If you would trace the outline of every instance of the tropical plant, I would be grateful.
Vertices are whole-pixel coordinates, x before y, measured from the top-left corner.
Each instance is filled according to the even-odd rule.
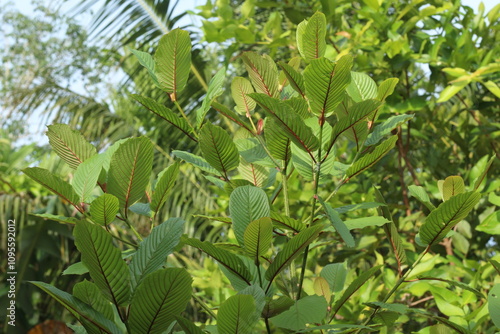
[[[92,280],[75,284],[72,295],[44,282],[32,282],[67,308],[84,326],[71,326],[77,331],[116,333],[162,333],[180,329],[187,333],[307,332],[312,331],[348,332],[436,330],[443,326],[458,332],[493,332],[492,322],[498,326],[496,286],[490,272],[500,269],[497,261],[468,263],[464,252],[463,263],[455,256],[442,257],[439,244],[466,231],[467,223],[463,221],[481,200],[481,191],[488,191],[487,173],[494,159],[480,161],[470,173],[471,181],[467,187],[461,176],[450,176],[438,183],[440,203],[436,208],[433,190],[414,185],[408,191],[427,208],[414,213],[423,219],[411,227],[405,219],[396,220],[384,198],[385,187],[377,188],[366,176],[375,165],[386,164],[399,138],[397,132],[413,115],[395,115],[384,104],[399,82],[391,77],[378,84],[367,74],[352,71],[354,60],[349,54],[326,58],[327,17],[319,12],[298,25],[297,44],[300,57],[276,64],[270,56],[247,51],[240,55],[249,77],[235,77],[230,85],[236,111],[216,101],[222,95],[226,69],[222,67],[211,79],[204,100],[191,118],[186,114],[176,98],[186,86],[190,70],[191,41],[188,33],[177,28],[162,37],[154,55],[134,51],[149,73],[153,83],[170,97],[179,114],[148,96],[133,95],[129,97],[176,128],[187,139],[199,147],[202,157],[189,151],[173,150],[172,155],[202,170],[221,206],[228,208],[229,216],[224,212],[200,212],[206,220],[214,222],[196,238],[184,234],[184,219],[177,217],[162,221],[158,216],[179,173],[179,161],[172,164],[152,179],[155,145],[145,136],[121,140],[100,153],[76,131],[63,124],[50,125],[48,134],[53,150],[75,171],[71,184],[42,167],[24,168],[24,173],[64,199],[76,211],[75,217],[57,217],[63,223],[75,225],[73,235],[82,260],[70,266],[67,273],[89,275]],[[186,249],[197,249],[217,262],[221,271],[209,265],[211,290],[184,253]],[[210,108],[238,128],[231,134],[207,118]],[[138,231],[130,219],[137,214],[150,221],[150,231]],[[220,271],[234,291],[210,295],[219,284]],[[424,309],[415,306],[433,299],[436,303]],[[429,292],[433,295],[418,302],[407,296],[419,298]],[[220,236],[217,244],[209,236],[215,230]],[[399,231],[411,232],[411,239],[401,238]],[[456,266],[454,273],[443,273],[451,267]],[[190,308],[203,309],[203,316]],[[181,316],[192,298],[189,311]]]

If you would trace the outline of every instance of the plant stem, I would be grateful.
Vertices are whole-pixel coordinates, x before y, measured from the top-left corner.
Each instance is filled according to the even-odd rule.
[[[216,320],[217,318],[217,317],[213,311],[197,296],[194,294],[192,294],[192,296],[200,305],[204,310]]]
[[[284,198],[285,214],[288,218],[290,216],[289,199],[288,193],[287,174],[287,162],[285,161],[283,162],[282,177],[283,194]]]
[[[265,318],[265,322],[267,333],[270,334],[272,333],[270,327],[268,318]]]
[[[275,165],[278,170],[281,171],[281,167],[279,163],[271,154],[266,145],[264,141],[258,133],[257,129],[251,117],[247,117],[249,120],[252,126],[254,132],[253,133],[255,137],[259,142],[262,146],[266,153]]]
[[[132,231],[135,234],[139,241],[142,241],[143,239],[142,237],[136,230],[132,225],[128,219],[129,218],[125,218],[124,221],[127,225]]]
[[[181,114],[184,119],[185,119],[187,123],[190,127],[191,128],[193,133],[196,137],[198,136],[195,130],[195,129],[189,120],[183,109],[176,100],[172,100],[172,101],[175,105]]]

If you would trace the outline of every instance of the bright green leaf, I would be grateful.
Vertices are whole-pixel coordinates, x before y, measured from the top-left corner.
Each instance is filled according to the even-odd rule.
[[[97,183],[99,176],[101,172],[104,161],[104,156],[100,154],[99,155],[95,155],[87,159],[83,163],[79,164],[75,172],[72,184],[73,188],[80,198],[80,202],[90,203],[90,197]]]
[[[235,110],[240,114],[245,115],[248,117],[250,116],[250,112],[254,110],[256,106],[256,104],[254,100],[247,96],[247,94],[254,93],[254,90],[251,83],[246,78],[240,77],[234,77],[231,86],[231,90],[233,99],[236,105]]]
[[[200,148],[207,162],[218,171],[228,180],[228,172],[238,167],[239,163],[239,154],[236,146],[227,132],[220,127],[212,125],[211,123],[206,123],[201,130],[199,138]]]
[[[269,217],[265,217],[252,221],[247,227],[244,233],[244,241],[245,249],[247,253],[251,258],[255,259],[255,262],[258,263],[260,256],[264,255],[269,249],[272,241],[273,231],[271,220]]]
[[[365,155],[351,165],[346,172],[347,177],[351,178],[359,174],[369,168],[375,164],[380,160],[394,147],[397,140],[397,135],[394,135],[376,147],[372,152]]]
[[[364,73],[356,72],[351,72],[351,79],[349,84],[346,89],[347,93],[352,99],[356,103],[370,99],[375,99],[378,95],[378,89],[376,84],[374,80],[368,75]]]
[[[458,176],[450,176],[445,179],[445,180],[443,184],[443,196],[444,202],[453,196],[465,192],[465,185],[463,180],[462,177]]]
[[[219,96],[224,92],[223,87],[226,71],[226,67],[222,67],[214,76],[210,81],[208,85],[208,89],[206,94],[203,100],[202,105],[196,112],[197,126],[200,127],[208,111],[213,100]]]
[[[262,93],[272,97],[278,97],[278,88],[279,84],[278,79],[278,72],[275,62],[267,55],[261,56],[253,52],[244,52],[241,57],[244,63],[252,83],[257,93]]]
[[[103,194],[97,198],[91,203],[90,208],[90,213],[93,221],[98,224],[106,226],[112,222],[117,214],[119,209],[119,200],[114,196],[110,194]]]
[[[80,132],[72,129],[67,124],[55,124],[48,126],[47,136],[48,136],[50,145],[63,161],[64,160],[71,168],[76,169],[78,165],[90,157],[96,154],[96,149],[93,145],[86,141]]]
[[[179,172],[179,163],[175,163],[170,166],[162,171],[158,176],[158,180],[156,183],[154,191],[152,196],[150,205],[150,209],[156,214],[165,202],[167,198],[166,196],[171,189],[174,185]]]

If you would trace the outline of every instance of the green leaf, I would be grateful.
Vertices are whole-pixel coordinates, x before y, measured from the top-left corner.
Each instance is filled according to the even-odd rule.
[[[244,63],[252,83],[257,93],[262,93],[272,97],[278,97],[278,88],[279,84],[278,79],[278,72],[275,62],[267,55],[261,56],[253,52],[244,52],[241,57]]]
[[[115,152],[112,157],[108,174],[107,192],[117,197],[120,203],[120,207],[125,209],[125,215],[127,215],[127,209],[133,204],[142,198],[149,182],[153,161],[153,146],[150,140],[145,137],[139,137],[137,138],[131,138],[121,144]]]
[[[79,220],[73,217],[67,217],[59,215],[45,214],[36,214],[32,213],[29,215],[42,218],[46,220],[50,220],[66,224],[71,224],[73,225]]]
[[[233,224],[234,233],[239,244],[244,248],[244,234],[249,224],[254,221],[261,218],[270,216],[270,210],[269,201],[265,192],[259,188],[251,186],[243,186],[237,188],[231,193],[229,203],[229,209]]]
[[[156,183],[154,191],[151,200],[150,207],[152,211],[156,214],[165,202],[167,198],[166,196],[171,189],[174,185],[179,172],[179,163],[176,162],[167,168],[162,171],[158,176],[158,180]]]
[[[333,314],[336,314],[347,300],[362,286],[368,281],[368,279],[383,267],[382,265],[379,265],[361,273],[349,286],[344,292],[342,296],[337,300],[335,304],[332,308]]]
[[[330,290],[335,293],[343,290],[347,274],[347,271],[345,263],[332,263],[334,264],[329,264],[324,267],[320,272],[320,276],[326,279],[329,284]]]
[[[278,64],[282,70],[290,84],[296,92],[297,91],[304,99],[306,95],[306,89],[305,85],[304,78],[301,73],[295,70],[295,68],[286,63],[281,61]]]
[[[442,240],[453,227],[463,219],[465,218],[478,202],[481,196],[479,193],[473,192],[466,192],[452,197],[445,201],[429,214],[421,228],[419,233],[421,241],[430,246]]]
[[[165,330],[186,307],[191,297],[192,285],[192,278],[184,268],[167,268],[158,270],[146,276],[142,282],[137,288],[136,292],[133,297],[130,304],[128,322],[131,334],[140,333],[154,333],[159,334],[164,333]]]
[[[122,333],[114,323],[85,303],[79,299],[44,282],[30,281],[33,284],[47,293],[56,300],[78,319],[85,320],[99,328],[99,329],[105,333],[120,334]]]
[[[140,243],[137,251],[132,258],[129,268],[131,273],[131,281],[132,291],[136,288],[147,275],[161,268],[165,265],[167,258],[173,251],[175,247],[179,244],[184,228],[184,221],[180,218],[169,218],[167,221],[153,228],[149,236]]]
[[[390,222],[390,221],[383,217],[378,216],[374,216],[372,217],[366,217],[358,218],[347,220],[344,223],[349,230],[363,228],[371,226],[382,226]]]
[[[304,36],[308,21],[306,20],[301,21],[297,26],[296,33],[296,37],[297,49],[298,49],[301,56],[305,59],[305,53],[303,40],[303,36]]]
[[[95,310],[104,316],[108,319],[113,320],[114,316],[113,308],[111,303],[102,297],[103,297],[98,287],[93,283],[85,280],[73,286],[73,296],[79,299],[90,306]]]
[[[298,221],[289,217],[281,215],[275,212],[271,212],[271,219],[274,225],[279,228],[281,229],[290,230],[294,232],[295,233],[297,233],[304,229],[306,226]]]
[[[266,272],[266,279],[271,283],[277,275],[291,263],[294,259],[298,257],[307,246],[318,237],[319,234],[324,227],[323,225],[317,225],[306,228],[292,238],[285,244],[283,248],[276,256],[271,264],[268,268]]]
[[[194,141],[196,141],[192,134],[192,130],[189,125],[185,119],[175,114],[172,110],[150,98],[135,94],[128,95],[147,109],[155,114],[175,127],[181,131],[187,136]]]
[[[500,235],[500,211],[495,211],[486,217],[476,228],[477,231],[485,232],[485,233],[493,235]]]
[[[93,221],[98,224],[105,226],[113,222],[118,212],[119,208],[119,200],[114,196],[110,194],[103,194],[97,198],[91,203],[90,208],[90,213]]]
[[[480,186],[486,177],[489,170],[496,156],[494,154],[486,163],[483,167],[484,168],[478,167],[480,171],[477,177],[475,178],[473,191],[476,191]]]
[[[99,226],[83,221],[81,221],[76,224],[74,231],[75,243],[81,254],[82,261],[89,270],[90,276],[106,297],[116,305],[125,305],[128,301],[130,293],[130,277],[127,265],[122,259],[120,250],[113,245],[112,236]]]
[[[158,87],[160,87],[160,85],[158,81],[158,79],[155,73],[155,61],[154,59],[149,53],[133,49],[131,49],[131,51],[137,58],[139,62],[142,66],[146,68],[154,84]]]
[[[445,179],[445,180],[443,184],[443,200],[445,201],[454,196],[465,192],[465,185],[463,180],[462,177],[458,176],[450,176]]]
[[[191,40],[188,32],[180,29],[174,29],[160,39],[154,58],[156,75],[161,88],[168,93],[172,94],[175,101],[175,94],[183,90],[186,85],[190,70],[191,62]]]
[[[217,328],[219,333],[236,333],[241,334],[252,333],[253,327],[257,324],[253,320],[253,315],[256,308],[254,298],[249,295],[235,295],[230,297],[222,303],[219,309],[217,317]]]
[[[389,96],[393,93],[396,86],[399,81],[399,79],[395,78],[390,78],[383,81],[378,88],[377,94],[377,98],[376,99],[382,102]]]
[[[62,275],[82,275],[89,272],[86,266],[81,262],[77,262],[71,265],[62,272]]]
[[[288,162],[291,156],[290,141],[287,136],[276,123],[273,119],[267,118],[265,122],[264,131],[267,146],[271,154],[275,159],[279,159]]]
[[[416,198],[423,204],[431,211],[435,209],[435,207],[430,201],[430,199],[427,193],[423,187],[414,185],[410,185],[408,188],[409,190],[409,194],[414,197]]]
[[[366,202],[362,203],[349,205],[347,205],[340,207],[335,208],[335,212],[336,211],[340,214],[346,213],[352,211],[363,209],[367,209],[376,208],[380,206],[384,206],[387,204],[376,202]]]
[[[185,334],[203,334],[204,332],[199,328],[191,321],[181,316],[175,316],[175,320],[176,320],[178,325],[181,327]]]
[[[199,138],[200,148],[207,162],[224,176],[227,181],[228,177],[228,172],[233,169],[237,168],[239,164],[239,154],[236,146],[227,132],[220,127],[212,125],[211,123],[207,123],[202,127]]]
[[[219,96],[224,92],[223,87],[226,71],[226,67],[222,67],[214,76],[210,81],[208,87],[207,92],[203,100],[202,105],[196,112],[197,127],[200,127],[207,113],[210,108],[211,103]]]
[[[303,57],[307,60],[311,60],[322,57],[324,56],[326,49],[326,43],[325,39],[326,35],[326,18],[324,14],[320,12],[317,12],[308,20],[303,33],[301,36],[301,53]]]
[[[346,172],[347,177],[351,178],[359,174],[375,164],[380,160],[394,147],[397,140],[397,135],[394,135],[379,145],[370,153],[365,155],[357,161],[356,161],[350,166]]]
[[[348,94],[352,99],[356,103],[370,99],[374,99],[377,97],[378,89],[376,84],[374,80],[368,75],[364,73],[356,72],[351,72],[351,80],[346,90]]]
[[[220,175],[219,171],[218,171],[209,164],[205,159],[201,157],[188,152],[175,150],[171,152],[175,156],[197,167],[206,172],[211,173],[216,175]]]
[[[287,137],[300,148],[311,154],[319,147],[319,143],[318,138],[315,137],[311,129],[306,125],[304,123],[301,117],[287,104],[280,101],[280,100],[269,97],[263,94],[253,93],[254,94],[249,94],[264,110],[284,132]]]
[[[305,86],[310,103],[311,111],[322,118],[331,116],[336,108],[344,98],[344,92],[351,79],[351,74],[350,70],[354,61],[351,56],[347,55],[339,59],[335,64],[325,58],[314,59],[306,68],[304,72]]]
[[[232,274],[236,275],[239,279],[243,280],[246,284],[251,285],[252,279],[250,272],[238,256],[230,252],[223,249],[217,247],[207,241],[203,242],[193,238],[183,238],[182,241],[186,244],[196,248],[200,250],[213,258],[220,264],[230,271]]]
[[[269,175],[269,172],[267,168],[258,164],[253,164],[248,162],[241,156],[240,164],[238,168],[239,173],[244,179],[250,182],[257,187],[263,187]]]
[[[271,220],[269,217],[264,217],[253,221],[249,224],[244,233],[244,239],[245,249],[247,253],[251,258],[255,259],[256,264],[258,263],[260,256],[264,255],[269,249],[272,241],[273,231]]]
[[[241,77],[235,77],[231,84],[231,91],[233,99],[236,104],[235,110],[240,114],[245,115],[248,117],[250,116],[250,112],[254,110],[256,106],[256,102],[246,95],[255,92],[250,81],[245,78]]]
[[[349,230],[342,220],[337,212],[331,207],[329,203],[324,202],[322,198],[318,196],[319,201],[323,207],[328,218],[337,232],[341,237],[344,241],[348,247],[355,247],[355,242]]]
[[[459,92],[459,91],[470,83],[470,79],[468,80],[467,80],[456,82],[451,85],[447,86],[442,92],[441,90],[440,96],[436,102],[438,103],[442,103],[447,101],[450,99]]]
[[[240,126],[246,130],[253,135],[253,131],[248,123],[249,122],[244,121],[234,112],[230,110],[230,109],[223,105],[214,101],[211,105],[213,109],[214,109],[219,113],[225,117],[229,119]]]
[[[84,203],[82,202],[89,203],[90,201],[90,197],[97,183],[99,176],[101,172],[104,161],[104,156],[100,154],[99,155],[95,155],[87,159],[78,166],[74,175],[72,186],[75,191],[79,196],[79,202]]]
[[[280,296],[276,299],[274,299],[268,300],[263,310],[262,315],[262,316],[266,318],[270,318],[275,316],[289,309],[294,305],[294,301],[287,296]]]
[[[372,133],[369,134],[364,144],[365,146],[369,146],[377,144],[383,137],[391,133],[391,131],[408,120],[413,118],[415,115],[409,115],[406,114],[402,115],[392,116],[381,124],[377,125],[374,129]]]
[[[81,212],[84,212],[79,203],[79,198],[73,189],[71,185],[62,179],[58,176],[45,169],[37,167],[31,168],[26,168],[22,170],[25,174],[52,192],[71,204]]]
[[[96,149],[93,145],[86,141],[80,132],[72,129],[67,124],[55,124],[48,126],[47,136],[48,136],[50,145],[62,160],[66,162],[71,168],[76,169],[78,165],[87,159],[96,154]]]
[[[326,300],[323,296],[313,295],[302,298],[294,303],[295,304],[288,310],[270,319],[273,324],[278,327],[289,329],[293,331],[297,331],[306,327],[307,324],[321,323],[326,315],[328,305]]]

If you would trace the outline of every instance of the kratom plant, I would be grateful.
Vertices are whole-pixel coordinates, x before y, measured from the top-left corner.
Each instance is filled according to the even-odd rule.
[[[182,166],[179,161],[165,169],[151,182],[154,152],[153,143],[146,137],[123,139],[100,153],[77,132],[62,124],[49,125],[47,134],[54,151],[75,170],[71,184],[41,168],[26,168],[26,174],[58,195],[76,210],[73,217],[41,215],[46,218],[74,225],[74,238],[82,260],[65,270],[65,274],[89,274],[92,281],[79,282],[70,294],[43,282],[32,282],[67,308],[84,326],[72,326],[78,333],[169,333],[176,329],[188,333],[228,333],[351,332],[390,331],[399,317],[408,322],[411,314],[431,319],[460,333],[472,332],[485,322],[483,308],[470,316],[474,324],[468,328],[428,311],[409,307],[394,298],[435,245],[454,233],[453,229],[467,216],[482,197],[478,191],[493,160],[483,163],[475,181],[467,188],[460,176],[450,176],[440,184],[443,202],[435,208],[424,187],[412,186],[410,191],[430,212],[422,225],[416,228],[415,245],[402,240],[380,189],[369,186],[376,200],[336,207],[330,204],[342,187],[356,182],[358,176],[387,156],[398,140],[395,130],[414,115],[389,115],[383,104],[399,82],[390,78],[378,85],[366,74],[351,71],[354,60],[348,53],[334,60],[325,58],[326,19],[319,11],[298,26],[296,39],[301,56],[277,64],[268,56],[245,51],[240,57],[248,72],[248,78],[234,77],[231,83],[231,94],[236,105],[235,111],[215,100],[224,93],[226,68],[220,69],[210,82],[203,103],[192,118],[176,101],[189,76],[191,43],[188,32],[176,29],[162,37],[154,56],[138,51],[133,52],[148,70],[155,85],[168,94],[180,114],[145,96],[131,95],[134,100],[172,125],[199,146],[202,156],[184,151],[172,151],[174,156],[202,170],[214,185],[214,194],[228,197],[228,216],[211,216],[200,212],[208,219],[231,224],[222,243],[217,244],[183,235],[183,217],[171,218],[161,223],[154,219],[164,204]],[[216,308],[209,307],[193,291],[193,278],[190,271],[167,259],[182,253],[182,247],[193,247],[215,260],[235,291]],[[357,261],[363,240],[357,230],[370,226],[383,228],[390,254],[375,263],[368,263],[352,282],[346,284],[347,269],[343,258],[320,267],[312,258],[322,256],[332,247],[345,250],[348,261]],[[348,316],[347,302],[374,277],[380,283],[382,278],[382,289],[375,289],[362,306],[365,310]],[[192,298],[195,304],[207,313],[206,325],[198,326],[188,313],[181,315]],[[212,124],[207,116],[211,108],[238,127],[231,135],[221,125]],[[134,214],[148,216],[151,222],[149,235],[140,234],[128,217]],[[464,283],[428,277],[430,281],[434,279],[484,298],[482,293]],[[379,215],[345,219],[347,212],[377,208]],[[495,325],[500,325],[493,314],[500,306],[495,292],[496,286],[489,295],[489,307]],[[345,150],[355,151],[354,160],[345,161]],[[124,224],[133,235],[121,233],[116,224]],[[422,249],[417,256],[407,256],[407,250]],[[432,268],[417,269],[421,275]]]

